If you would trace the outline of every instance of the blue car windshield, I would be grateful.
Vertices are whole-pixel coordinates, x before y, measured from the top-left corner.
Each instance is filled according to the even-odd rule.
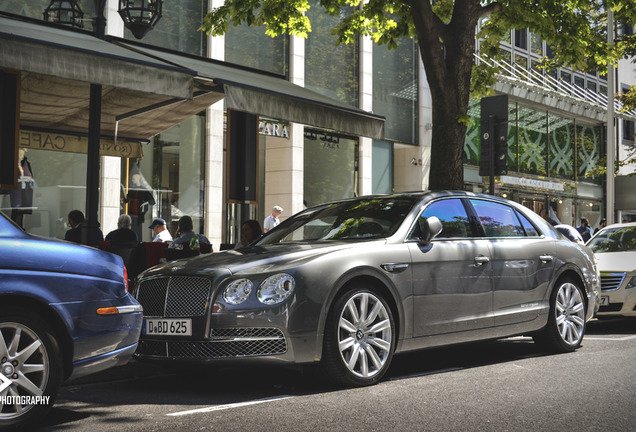
[[[393,235],[416,202],[417,198],[409,196],[372,197],[333,203],[315,207],[306,210],[285,221],[256,243],[259,246],[276,243],[326,241],[359,240],[375,239],[387,237]]]

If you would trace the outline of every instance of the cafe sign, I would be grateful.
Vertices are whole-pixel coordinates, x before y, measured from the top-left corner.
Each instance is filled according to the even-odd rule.
[[[58,151],[62,152],[79,153],[87,153],[88,143],[88,137],[59,133],[41,132],[21,129],[19,132],[19,147],[28,149]],[[100,156],[112,156],[126,158],[141,158],[143,154],[140,142],[121,140],[113,141],[115,140],[100,139]]]

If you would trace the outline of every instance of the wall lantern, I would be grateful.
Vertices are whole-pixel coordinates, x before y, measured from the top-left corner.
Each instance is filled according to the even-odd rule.
[[[43,11],[43,19],[46,21],[54,22],[67,25],[78,28],[83,28],[83,18],[84,14],[80,7],[75,0],[51,0],[50,5]]]
[[[163,0],[119,0],[119,13],[125,25],[133,34],[138,39],[142,39],[157,23],[162,15],[162,8]],[[76,0],[51,0],[50,4],[45,10],[43,14],[44,20],[83,29],[83,18],[84,14]],[[95,19],[95,23],[102,31],[96,30],[102,37],[103,29],[100,28],[105,25],[105,19],[103,13],[103,8],[106,0],[99,0],[97,6],[97,12],[98,16]]]
[[[130,30],[137,39],[142,39],[158,22],[162,15],[162,0],[119,0],[119,13],[124,22],[125,26]]]

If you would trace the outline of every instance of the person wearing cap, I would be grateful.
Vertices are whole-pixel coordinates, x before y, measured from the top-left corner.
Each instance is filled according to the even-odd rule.
[[[280,222],[279,218],[278,218],[283,211],[283,208],[277,205],[272,208],[272,214],[267,217],[264,222],[263,227],[263,232],[265,233],[277,226]]]
[[[161,218],[156,218],[149,227],[155,235],[153,242],[169,242],[174,241],[170,233],[167,228],[165,220]]]

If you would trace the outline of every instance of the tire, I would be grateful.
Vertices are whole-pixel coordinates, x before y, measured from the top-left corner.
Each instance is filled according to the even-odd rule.
[[[60,350],[54,337],[46,330],[48,326],[32,312],[20,309],[0,309],[0,397],[15,396],[44,396],[40,401],[28,400],[19,400],[9,404],[1,404],[6,398],[0,398],[0,429],[9,428],[24,428],[37,419],[41,420],[53,404],[62,380],[63,372]]]
[[[373,289],[365,288],[355,288],[346,292],[335,301],[327,318],[325,331],[323,357],[321,361],[321,368],[328,379],[338,385],[353,386],[365,386],[374,384],[381,380],[390,365],[394,353],[396,336],[395,325],[391,309],[380,293]]]
[[[568,278],[557,281],[556,289],[552,292],[550,300],[550,311],[547,325],[541,332],[534,336],[535,342],[546,347],[551,351],[560,353],[571,352],[579,348],[582,342],[584,335],[586,326],[585,319],[586,309],[583,292],[577,282]]]

